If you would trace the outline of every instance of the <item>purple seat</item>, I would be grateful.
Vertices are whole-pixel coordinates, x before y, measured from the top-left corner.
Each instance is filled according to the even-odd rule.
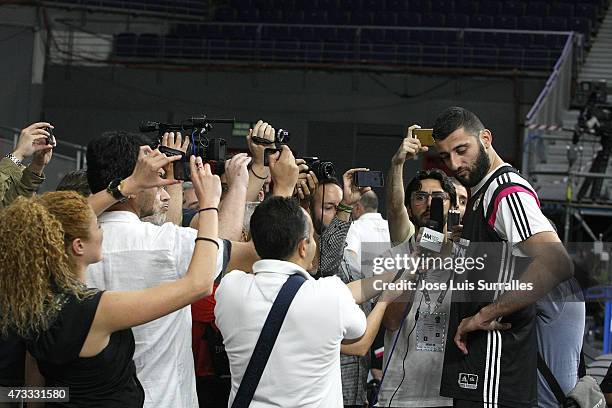
[[[423,14],[432,12],[431,7],[431,3],[427,0],[409,0],[407,8],[407,11],[413,12],[417,12]]]
[[[373,15],[371,12],[359,11],[354,11],[356,12],[351,12],[351,24],[355,25],[368,26],[373,24]]]
[[[383,11],[384,2],[379,0],[362,0],[361,5],[361,9],[364,11],[376,12],[377,11]],[[359,2],[354,2],[357,3]]]
[[[328,14],[328,24],[342,25],[351,24],[351,14],[349,11],[341,10],[331,10],[327,12]]]

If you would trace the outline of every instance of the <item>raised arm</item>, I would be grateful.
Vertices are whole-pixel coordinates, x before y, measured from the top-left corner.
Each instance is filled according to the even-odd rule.
[[[123,195],[127,197],[151,187],[168,186],[180,183],[173,179],[165,179],[160,176],[160,170],[172,162],[180,159],[180,156],[167,157],[157,150],[153,150],[148,146],[141,146],[137,162],[133,172],[130,176],[122,181],[120,189]],[[119,201],[108,192],[103,190],[88,197],[88,201],[93,210],[96,215],[100,215],[108,208]]]
[[[202,165],[201,158],[192,157],[190,163],[193,183],[201,209],[198,232],[198,237],[190,264],[185,276],[178,280],[151,288],[134,291],[108,291],[102,295],[86,345],[93,333],[94,340],[108,336],[113,332],[146,323],[173,312],[211,293],[216,269],[218,247],[217,240],[218,221],[216,209],[220,201],[221,189],[219,177],[212,174],[208,164]]]
[[[375,339],[380,327],[381,322],[386,310],[390,303],[388,302],[379,301],[367,317],[367,322],[366,331],[362,337],[357,341],[349,344],[343,343],[341,346],[341,353],[347,355],[365,356],[369,351]]]
[[[413,125],[408,128],[406,137],[391,160],[391,166],[387,174],[385,193],[387,216],[391,241],[394,246],[400,244],[405,241],[413,234],[415,230],[414,226],[410,220],[405,204],[405,196],[403,174],[403,168],[406,160],[414,158],[418,153],[427,151],[428,147],[422,147],[419,140],[412,136],[413,129],[421,127],[417,125]]]
[[[222,238],[237,241],[242,241],[242,235],[247,191],[249,180],[249,172],[247,166],[251,160],[246,153],[239,153],[225,163],[225,172],[227,179],[228,191],[220,204],[219,211],[219,236]]]
[[[249,168],[249,179],[246,197],[246,201],[257,201],[258,195],[270,173],[270,169],[264,165],[264,151],[266,147],[273,147],[272,145],[266,146],[254,143],[251,137],[255,136],[273,142],[275,137],[275,130],[271,125],[266,122],[259,120],[255,125],[253,129],[250,129],[247,138],[247,144],[252,157],[252,161]]]

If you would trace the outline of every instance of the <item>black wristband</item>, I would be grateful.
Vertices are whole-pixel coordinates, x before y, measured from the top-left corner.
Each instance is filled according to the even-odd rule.
[[[218,251],[220,248],[220,247],[219,243],[215,240],[210,238],[202,237],[197,237],[195,240],[196,244],[199,241],[203,241],[210,242],[216,245]]]
[[[267,180],[268,177],[261,177],[255,173],[255,172],[252,167],[252,165],[249,169],[255,177],[261,180]]]
[[[210,210],[214,210],[218,212],[218,208],[214,207],[209,207],[207,208],[200,209],[199,208],[198,213]]]

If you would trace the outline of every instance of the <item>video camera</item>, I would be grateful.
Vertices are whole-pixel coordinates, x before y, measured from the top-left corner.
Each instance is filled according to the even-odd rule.
[[[144,133],[157,132],[160,145],[162,135],[167,132],[182,132],[185,136],[190,138],[190,143],[186,153],[170,148],[163,146],[159,147],[160,151],[168,156],[174,156],[178,155],[182,156],[181,160],[174,162],[174,179],[180,180],[189,181],[191,177],[189,163],[191,156],[201,157],[203,161],[211,164],[214,174],[220,175],[224,173],[225,168],[224,165],[227,154],[227,141],[222,138],[212,138],[208,137],[208,133],[213,129],[213,124],[233,124],[236,119],[210,119],[205,116],[199,117],[192,117],[179,123],[165,123],[153,121],[142,122],[140,126],[140,131]]]

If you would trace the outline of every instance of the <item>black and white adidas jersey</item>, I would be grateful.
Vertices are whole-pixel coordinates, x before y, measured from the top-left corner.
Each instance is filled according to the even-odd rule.
[[[504,291],[491,293],[490,299],[473,301],[460,297],[462,293],[454,292],[449,319],[449,325],[441,386],[441,395],[455,399],[482,402],[483,407],[495,408],[502,406],[521,408],[537,405],[537,350],[535,324],[535,307],[528,307],[504,318],[500,321],[511,323],[512,327],[506,331],[480,331],[470,333],[468,337],[468,355],[463,355],[454,343],[454,336],[462,319],[473,315],[500,295]],[[510,165],[501,165],[474,188],[464,216],[464,227],[462,236],[474,243],[497,243],[499,248],[495,255],[495,264],[499,266],[499,274],[492,277],[499,282],[508,282],[512,279],[515,268],[527,267],[528,260],[515,257],[513,249],[515,245],[540,232],[552,231],[552,227],[540,210],[537,195],[529,183]]]

